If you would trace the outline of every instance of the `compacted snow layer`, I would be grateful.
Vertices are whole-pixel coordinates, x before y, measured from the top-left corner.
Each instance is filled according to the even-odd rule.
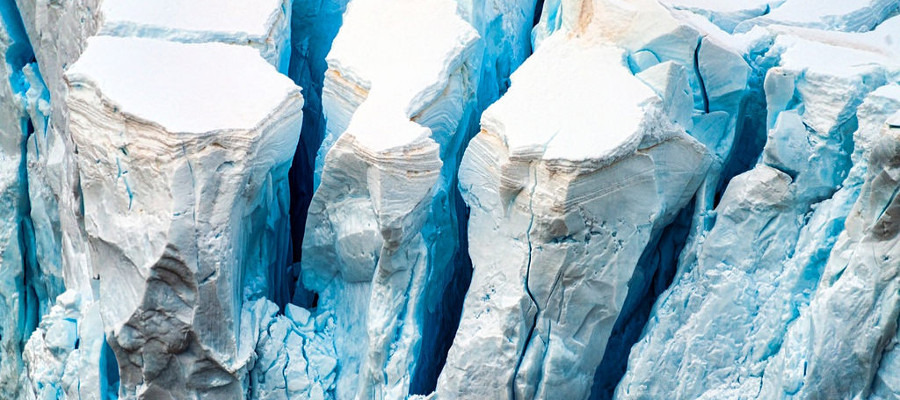
[[[258,49],[264,58],[283,72],[287,71],[290,62],[289,27],[291,19],[291,2],[287,0],[248,1],[244,0],[214,1],[180,0],[165,0],[148,2],[141,0],[105,0],[101,4],[102,27],[99,34],[105,35],[156,38],[182,42],[218,42],[245,45]]]

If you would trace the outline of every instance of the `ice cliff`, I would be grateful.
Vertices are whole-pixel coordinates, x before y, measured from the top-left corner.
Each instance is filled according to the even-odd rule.
[[[272,0],[260,1],[0,0],[0,338],[0,399],[893,399],[900,398],[900,4],[895,0]]]

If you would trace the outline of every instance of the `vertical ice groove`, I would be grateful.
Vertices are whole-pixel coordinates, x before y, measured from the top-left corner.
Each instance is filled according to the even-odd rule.
[[[290,279],[293,286],[289,288],[290,297],[286,300],[302,306],[312,306],[314,295],[305,288],[301,279],[299,279],[302,255],[302,245],[308,212],[314,189],[314,172],[317,152],[324,138],[326,124],[322,103],[323,88],[325,73],[328,67],[325,58],[342,23],[343,14],[350,0],[329,0],[324,2],[294,1],[291,22],[291,55],[288,75],[302,88],[305,101],[303,111],[305,115],[300,142],[294,156],[289,174],[291,197],[290,209],[291,233],[293,254]],[[273,301],[283,306],[280,300],[277,296]]]
[[[527,332],[521,354],[516,361],[515,367],[513,371],[513,377],[511,397],[514,400],[518,397],[527,398],[533,397],[533,393],[518,393],[518,388],[515,380],[519,378],[519,372],[524,361],[524,357],[528,350],[528,346],[531,342],[538,322],[538,317],[541,311],[541,305],[536,299],[529,286],[534,250],[534,243],[531,236],[535,221],[534,203],[534,199],[538,184],[537,170],[532,166],[529,168],[528,201],[528,211],[531,216],[525,232],[525,239],[527,246],[527,257],[525,264],[523,282],[524,286],[524,290],[531,303],[529,308],[533,308],[533,317],[530,323],[526,321],[527,325],[526,328]],[[542,152],[546,152],[547,147],[557,134],[553,134],[545,143]],[[527,380],[527,377],[523,377],[522,380]],[[554,288],[557,286],[554,281]],[[559,279],[559,273],[556,278]]]
[[[25,160],[23,178],[27,175],[26,196],[33,233],[31,244],[33,262],[26,274],[33,289],[22,294],[33,299],[28,311],[35,325],[40,317],[40,324],[24,346],[25,371],[20,374],[20,397],[45,396],[99,398],[100,375],[106,374],[97,367],[104,333],[98,311],[91,297],[90,278],[83,233],[79,220],[80,200],[71,142],[65,131],[66,109],[61,102],[65,95],[62,74],[63,68],[77,57],[83,47],[83,41],[95,28],[89,2],[79,1],[53,5],[45,1],[10,1],[11,8],[21,14],[23,29],[31,43],[31,62],[22,67],[20,82],[32,133],[23,144],[22,151]],[[65,322],[60,321],[56,310],[60,305],[66,309]],[[59,338],[70,337],[74,332],[74,342],[60,342]],[[67,287],[80,291],[61,295]]]
[[[74,157],[74,146],[67,128],[67,111],[64,102],[66,92],[62,73],[66,67],[77,59],[84,47],[84,40],[96,31],[99,8],[95,0],[81,0],[59,4],[45,0],[15,2],[23,18],[26,31],[32,43],[38,68],[32,68],[32,87],[45,86],[35,111],[43,114],[41,118],[33,118],[37,134],[31,136],[28,142],[28,169],[31,215],[35,228],[37,260],[45,275],[51,276],[59,282],[65,281],[65,286],[89,295],[92,274],[81,216],[80,188],[77,168]]]
[[[42,129],[45,124],[46,105],[43,84],[36,70],[35,56],[20,11],[12,0],[0,1],[0,53],[2,57],[0,64],[0,105],[0,158],[3,166],[0,174],[3,202],[0,218],[3,222],[0,228],[0,300],[0,316],[5,322],[0,334],[3,351],[0,355],[0,395],[8,397],[25,396],[22,388],[26,382],[22,352],[29,337],[36,328],[42,316],[48,312],[56,296],[62,291],[59,277],[41,267],[36,254],[35,231],[32,221],[29,188],[27,143],[35,134],[35,129]]]

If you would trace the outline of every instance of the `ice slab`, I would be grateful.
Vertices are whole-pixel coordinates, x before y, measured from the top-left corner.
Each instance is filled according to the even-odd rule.
[[[251,46],[259,50],[264,58],[283,72],[287,72],[290,54],[290,38],[291,2],[286,0],[247,1],[243,0],[213,1],[179,0],[146,1],[136,0],[108,0],[101,3],[102,26],[99,33],[103,35],[155,38],[181,42],[218,42]]]
[[[742,22],[734,30],[738,32],[747,32],[755,26],[785,25],[850,32],[862,32],[870,30],[897,11],[899,6],[895,0],[786,0],[783,4],[774,8],[767,14]]]
[[[730,0],[721,1],[713,0],[665,0],[662,3],[671,8],[681,10],[686,10],[706,17],[712,22],[727,32],[733,32],[736,26],[745,20],[767,14],[773,9],[781,5],[786,0],[752,0],[748,1]]]

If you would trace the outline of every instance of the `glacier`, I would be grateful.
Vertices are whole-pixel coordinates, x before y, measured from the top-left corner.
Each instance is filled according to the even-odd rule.
[[[900,2],[893,0],[237,0],[0,0],[0,321],[0,399],[69,399],[872,399],[900,399]]]

